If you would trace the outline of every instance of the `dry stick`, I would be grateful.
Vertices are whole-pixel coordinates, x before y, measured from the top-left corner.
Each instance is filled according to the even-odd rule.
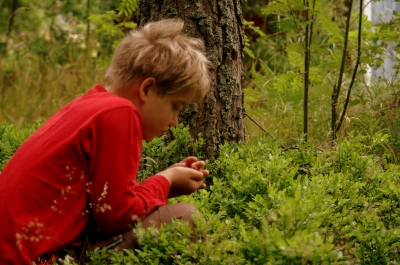
[[[312,40],[313,31],[314,19],[314,12],[313,12],[311,17],[310,32],[309,34],[310,36],[309,42],[311,46]],[[315,10],[315,6],[316,0],[313,0],[313,8],[312,6],[313,11]],[[310,53],[309,55],[309,61],[310,59]]]
[[[86,45],[86,56],[89,57],[90,55],[89,43],[90,37],[90,22],[89,18],[90,14],[91,3],[90,1],[92,0],[87,0],[86,13],[87,11],[86,26],[86,37],[85,41]]]
[[[11,13],[9,20],[6,37],[6,39],[3,50],[1,52],[6,55],[8,43],[10,38],[12,29],[14,24],[14,20],[15,14],[21,9],[17,7],[19,6],[18,0],[13,0],[13,3]]]
[[[303,126],[303,130],[305,137],[305,141],[307,141],[308,135],[308,112],[309,90],[309,77],[310,59],[311,55],[310,46],[312,42],[312,36],[314,20],[314,13],[313,13],[311,18],[311,22],[310,27],[308,24],[306,25],[305,42],[305,56],[304,63],[305,67],[304,76],[304,100],[303,105],[304,103],[303,109],[304,115]],[[308,23],[309,17],[309,13],[308,6],[309,8],[308,0],[305,0],[304,6],[305,5],[307,9],[306,14],[306,19],[307,23]],[[313,11],[315,8],[315,0],[313,2]]]
[[[337,105],[338,99],[340,92],[344,72],[346,56],[348,43],[348,38],[350,22],[352,6],[353,2],[352,0],[349,0],[348,15],[346,23],[345,34],[344,44],[342,57],[341,66],[338,79],[337,86],[334,90],[332,96],[332,121],[331,126],[332,136],[332,140],[336,140],[336,131],[337,109]]]
[[[360,4],[358,32],[358,43],[357,58],[351,81],[349,85],[345,102],[344,109],[343,109],[339,123],[338,122],[335,134],[336,133],[338,132],[343,122],[345,114],[347,110],[348,105],[350,98],[350,96],[354,83],[360,62],[361,52],[361,34],[362,18],[363,4],[363,0],[360,0]]]
[[[307,109],[308,101],[308,81],[309,83],[308,76],[308,70],[309,70],[307,66],[309,62],[307,59],[307,51],[309,50],[308,43],[308,31],[309,29],[307,24],[306,27],[306,33],[305,40],[306,38],[305,48],[302,42],[301,43],[305,51],[305,57],[304,88],[304,105],[303,109],[304,107],[303,131],[305,135],[305,139],[307,142],[308,126],[308,107]],[[300,28],[297,23],[294,13],[290,5],[289,1],[288,0],[287,3],[289,10],[294,22],[297,29],[298,34],[300,35]],[[303,0],[303,4],[307,7],[308,7],[308,0]],[[308,22],[308,10],[307,8],[306,15],[306,19]]]
[[[304,136],[305,141],[307,141],[308,129],[308,104],[309,82],[309,65],[310,61],[309,58],[310,54],[309,39],[309,31],[308,18],[309,20],[308,0],[304,0],[303,3],[305,5],[306,9],[306,24],[305,35],[304,66],[304,90],[303,109],[303,113],[304,117],[303,122],[303,130]]]
[[[50,37],[51,41],[54,41],[55,39],[55,33],[54,26],[56,17],[58,12],[57,7],[57,2],[56,0],[54,1],[54,5],[51,9],[51,20],[49,30]]]
[[[313,11],[311,18],[311,22],[309,32],[309,37],[308,46],[307,51],[308,49],[307,58],[308,61],[307,66],[307,78],[308,82],[307,87],[307,112],[308,114],[308,99],[309,81],[309,74],[310,62],[311,54],[310,47],[312,43],[313,30],[314,20],[314,13]],[[313,5],[312,9],[314,12],[315,8],[315,4],[316,0],[313,0]],[[308,134],[308,133],[304,136],[306,137],[305,139],[307,142]],[[308,115],[307,114],[307,119],[308,119]],[[308,15],[308,10],[307,13]],[[308,124],[308,120],[307,121]],[[306,130],[308,131],[308,129]]]
[[[273,137],[260,125],[252,118],[247,114],[243,114],[246,116],[254,123],[262,130],[270,137],[274,139],[276,138]]]

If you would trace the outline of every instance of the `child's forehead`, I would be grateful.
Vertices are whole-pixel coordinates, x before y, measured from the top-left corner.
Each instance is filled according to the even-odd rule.
[[[193,101],[193,93],[187,92],[189,93],[179,93],[171,94],[167,95],[169,98],[177,103],[179,103],[183,105],[185,105]]]
[[[192,97],[187,95],[170,95],[170,99],[176,103],[183,105],[185,105],[191,102]]]

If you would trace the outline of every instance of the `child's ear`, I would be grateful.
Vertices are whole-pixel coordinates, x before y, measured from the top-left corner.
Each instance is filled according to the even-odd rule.
[[[155,93],[156,86],[156,82],[155,78],[151,77],[144,79],[141,84],[139,90],[139,95],[140,101],[144,102],[151,93]]]

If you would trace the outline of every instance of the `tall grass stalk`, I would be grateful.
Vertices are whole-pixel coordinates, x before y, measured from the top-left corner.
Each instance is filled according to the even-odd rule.
[[[61,63],[57,62],[57,58],[52,57],[52,53],[56,50],[50,50],[47,56],[39,56],[32,53],[28,53],[13,55],[9,54],[7,58],[0,58],[0,91],[1,95],[0,100],[0,121],[5,121],[17,125],[31,124],[39,118],[47,119],[75,97],[82,94],[97,83],[102,83],[105,69],[98,66],[95,61],[90,61],[85,59],[85,53],[78,53],[70,50],[66,55],[65,62]]]

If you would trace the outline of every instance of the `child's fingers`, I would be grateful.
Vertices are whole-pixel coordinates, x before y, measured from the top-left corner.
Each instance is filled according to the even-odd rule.
[[[202,174],[203,172],[203,177],[205,177],[209,176],[209,171],[207,170],[201,170]]]
[[[186,167],[186,163],[182,162],[178,162],[180,163],[176,163],[169,167],[172,167],[170,168],[175,167]]]
[[[202,189],[206,188],[206,184],[205,183],[201,181],[197,181],[197,185],[196,183],[197,187],[196,189]]]
[[[203,161],[198,161],[196,157],[189,157],[184,160],[178,163],[172,165],[171,167],[186,167],[202,172],[204,176],[205,177],[209,175],[209,172],[206,170],[200,170],[205,166],[205,162]]]
[[[186,158],[179,163],[184,163],[185,165],[189,167],[194,163],[198,161],[198,158],[193,156],[190,156]]]
[[[199,170],[205,166],[205,162],[203,161],[198,161],[196,162],[195,162],[190,166],[194,169]]]

